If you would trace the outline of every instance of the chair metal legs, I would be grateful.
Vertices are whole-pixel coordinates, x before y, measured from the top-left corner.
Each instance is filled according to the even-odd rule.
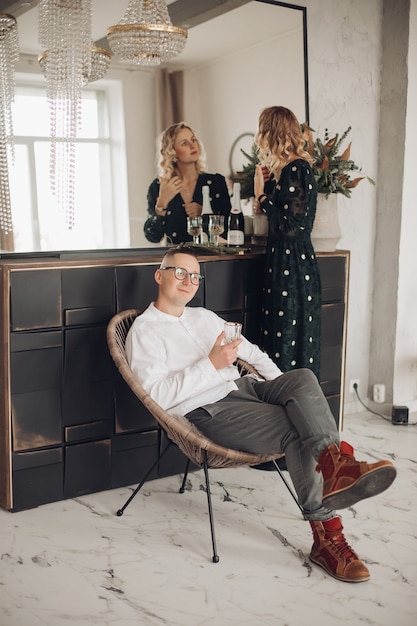
[[[184,475],[183,480],[181,486],[179,490],[179,493],[183,493],[185,492],[185,488],[186,482],[188,476],[189,468],[191,462],[189,458],[187,458],[187,460]]]
[[[212,561],[215,563],[219,562],[219,557],[217,550],[212,504],[210,486],[207,458],[207,452],[204,449],[203,454],[203,466],[205,477],[207,498],[209,517],[211,533],[213,553]],[[272,461],[276,470],[287,488],[300,511],[304,518],[303,510],[298,501],[296,496],[284,475],[276,460]],[[187,460],[184,477],[179,492],[184,494],[186,481],[190,464],[190,460]]]
[[[122,508],[117,511],[117,516],[122,516],[124,512],[127,507],[137,494],[145,483],[153,471],[167,451],[173,444],[170,440],[169,440],[166,446],[159,457],[152,465],[147,472],[139,484],[125,503]]]
[[[205,450],[203,452],[203,467],[205,476],[207,499],[210,524],[212,542],[213,552],[212,561],[215,563],[219,562],[219,557],[217,553],[213,514],[211,496],[209,477],[208,469],[207,454]],[[122,507],[122,508],[117,511],[117,516],[122,516],[127,507],[137,494],[145,483],[148,478],[168,449],[173,443],[169,441],[157,461],[153,463],[141,481]],[[187,459],[183,480],[179,492],[184,494],[190,464],[190,460]]]
[[[211,495],[209,478],[207,458],[207,453],[205,449],[203,452],[203,467],[205,476],[208,508],[210,523],[212,541],[213,553],[212,561],[215,563],[219,562],[219,557],[217,553],[216,540],[215,535],[213,514],[212,507]]]
[[[209,476],[207,456],[206,450],[203,450],[203,468],[205,477],[207,500],[210,525],[213,554],[212,559],[213,563],[219,563],[219,556],[217,552],[213,512]],[[140,490],[157,465],[170,447],[174,444],[169,440],[166,446],[157,460],[152,465],[139,484],[125,503],[122,508],[117,511],[117,516],[122,516],[124,511]],[[276,460],[271,461],[281,478],[304,517],[303,511],[291,487],[285,477]],[[183,480],[179,492],[184,493],[190,465],[190,459],[187,459]]]
[[[213,513],[211,497],[210,485],[208,469],[207,452],[203,449],[203,468],[205,476],[206,489],[208,508],[212,541],[213,553],[212,561],[215,563],[219,562],[219,557],[217,553]],[[190,464],[189,458],[187,461],[183,479],[181,486],[178,493],[184,493],[187,478]]]
[[[295,502],[300,510],[304,518],[304,513],[302,508],[299,503],[297,498],[288,482],[285,477],[283,473],[276,460],[275,459],[271,461],[274,465],[276,470],[280,476],[282,480],[286,486],[292,497]]]

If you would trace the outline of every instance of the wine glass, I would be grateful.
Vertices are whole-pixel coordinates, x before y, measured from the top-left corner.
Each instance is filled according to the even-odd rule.
[[[235,340],[240,338],[241,336],[242,324],[238,322],[224,322],[224,339],[225,343],[230,343]]]
[[[193,238],[193,244],[199,244],[199,238],[203,231],[202,222],[202,216],[196,217],[187,217],[187,231]]]
[[[209,217],[209,223],[210,243],[215,246],[218,246],[218,241],[219,235],[224,232],[224,215],[219,215],[211,214]]]

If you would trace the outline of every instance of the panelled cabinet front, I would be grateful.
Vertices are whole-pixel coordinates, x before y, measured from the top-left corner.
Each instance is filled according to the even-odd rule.
[[[349,252],[344,252],[320,254],[318,259],[320,270],[322,286],[321,370],[320,375],[320,383],[337,424],[341,428],[342,418],[344,365],[345,359],[345,337],[347,306],[347,294],[349,263]],[[227,320],[242,322],[244,335],[251,341],[258,344],[259,340],[264,259],[243,260],[219,261],[207,264],[205,270],[206,306]]]
[[[145,469],[158,458],[167,442],[152,417],[124,383],[109,356],[106,340],[106,325],[116,311],[131,308],[144,309],[157,294],[153,275],[158,259],[152,263],[118,265],[117,262],[76,267],[9,268],[2,264],[1,283],[5,306],[2,312],[1,339],[5,348],[0,369],[0,378],[4,391],[0,419],[0,506],[16,511],[53,501],[138,482]],[[201,263],[205,281],[191,304],[210,308],[226,319],[243,322],[245,336],[258,343],[263,256],[254,256],[249,258],[215,259]],[[348,257],[346,253],[320,259],[323,282],[323,334],[321,383],[337,421],[340,416],[344,355],[344,335]],[[184,469],[184,456],[173,446],[150,478],[178,473]]]

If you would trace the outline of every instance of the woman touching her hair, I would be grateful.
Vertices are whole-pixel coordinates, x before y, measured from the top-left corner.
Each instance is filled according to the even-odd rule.
[[[225,215],[225,224],[230,210],[230,198],[225,179],[222,175],[205,172],[205,156],[203,146],[194,130],[184,122],[169,126],[163,133],[159,140],[158,178],[154,179],[149,187],[147,196],[148,204],[148,217],[144,225],[144,232],[147,239],[153,243],[159,243],[165,236],[169,243],[176,244],[193,240],[187,231],[187,216],[194,217],[201,215],[203,202],[202,195],[202,186],[208,186],[213,214]]]
[[[264,212],[268,217],[269,228],[263,291],[261,345],[282,371],[305,367],[310,369],[320,378],[321,298],[321,284],[318,264],[310,237],[316,212],[317,192],[312,165],[312,158],[304,148],[305,142],[299,122],[293,112],[281,105],[265,108],[260,114],[255,142],[259,147],[259,163],[256,167],[254,182],[255,197],[254,212]]]

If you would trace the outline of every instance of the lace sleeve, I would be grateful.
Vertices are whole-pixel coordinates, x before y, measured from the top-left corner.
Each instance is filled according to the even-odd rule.
[[[283,170],[279,181],[269,199],[265,203],[270,225],[272,232],[279,231],[287,236],[296,237],[302,235],[306,229],[311,230],[314,213],[314,207],[316,195],[313,172],[309,164],[301,159],[287,165]]]

